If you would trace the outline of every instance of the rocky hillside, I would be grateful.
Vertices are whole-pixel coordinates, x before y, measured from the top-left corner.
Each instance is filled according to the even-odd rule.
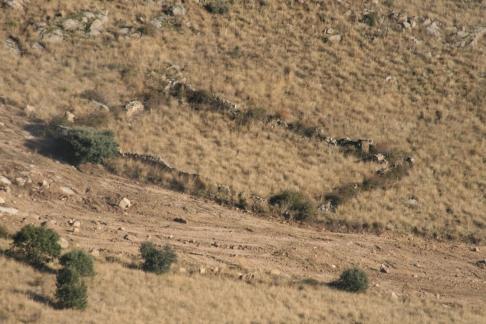
[[[113,270],[128,281],[134,270],[127,265],[139,262],[138,247],[144,240],[173,244],[181,258],[162,284],[195,288],[200,286],[224,289],[220,298],[262,294],[260,303],[274,298],[282,308],[281,317],[262,308],[255,321],[322,322],[317,304],[288,302],[282,295],[337,299],[349,304],[351,298],[324,285],[352,264],[369,270],[374,287],[371,295],[356,299],[358,310],[340,309],[325,319],[358,322],[380,321],[370,303],[380,303],[397,318],[426,321],[460,319],[474,323],[480,314],[478,290],[485,284],[481,255],[486,234],[486,79],[486,4],[482,1],[438,0],[329,1],[307,0],[90,1],[0,0],[0,224],[13,233],[29,222],[58,230],[71,248],[78,246],[93,253],[100,264],[100,281]],[[49,308],[54,278],[32,288],[15,270],[30,274],[31,268],[4,257],[7,274],[25,281],[22,289],[0,283],[1,295],[12,300],[0,319],[30,321],[21,314],[24,306],[37,321],[63,321],[65,314]],[[56,127],[63,130],[111,131],[117,144],[114,155],[98,164],[71,163],[50,135]],[[90,304],[133,289],[133,285],[123,285],[103,296],[100,282],[87,284],[100,289]],[[91,308],[84,316],[103,322],[112,311]],[[207,303],[221,306],[217,300],[196,302],[180,301],[198,309]],[[167,318],[185,323],[191,319],[175,311]],[[226,321],[251,322],[236,311]],[[403,311],[402,302],[422,310],[414,315]],[[304,288],[298,283],[310,278],[322,284]],[[150,323],[151,300],[140,318]],[[152,299],[160,299],[162,292],[140,290]],[[275,284],[279,292],[260,293]],[[243,295],[230,295],[236,284]],[[126,311],[125,322],[138,316]],[[383,263],[391,273],[378,272]],[[171,307],[179,303],[166,296]],[[1,247],[6,249],[11,242],[6,239]],[[209,311],[207,321],[217,318]],[[240,280],[252,283],[248,289]]]

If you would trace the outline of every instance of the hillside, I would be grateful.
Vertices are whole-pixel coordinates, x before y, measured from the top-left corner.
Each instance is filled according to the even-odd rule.
[[[85,312],[63,311],[53,308],[55,277],[0,255],[0,322],[103,322],[110,318],[123,322],[343,322],[481,322],[484,315],[486,276],[483,264],[486,234],[486,50],[486,8],[483,1],[180,1],[81,1],[71,2],[0,0],[0,175],[7,180],[0,185],[0,224],[12,234],[29,222],[53,228],[74,247],[88,251],[96,258],[97,276],[88,282],[90,304]],[[100,165],[70,166],[51,146],[45,135],[51,124],[113,131],[122,153]],[[179,257],[169,274],[158,277],[135,269],[140,242],[149,240],[159,245],[172,244]],[[327,285],[352,265],[365,269],[371,280],[369,292],[357,295],[341,292]],[[272,197],[286,189],[300,193],[312,206],[304,217],[272,205]],[[133,205],[125,211],[119,207],[120,199],[127,197]],[[74,232],[69,220],[80,220],[80,229]],[[11,242],[3,238],[0,247],[6,250]],[[379,272],[382,263],[391,269],[389,273]]]

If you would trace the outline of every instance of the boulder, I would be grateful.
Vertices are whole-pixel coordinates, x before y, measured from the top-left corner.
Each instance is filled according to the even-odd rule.
[[[137,114],[138,114],[144,111],[144,106],[142,102],[136,100],[128,103],[125,107],[126,114],[128,118],[130,118]]]
[[[130,200],[125,197],[125,198],[122,199],[119,203],[119,207],[124,210],[125,210],[131,207],[131,203]]]
[[[1,207],[0,205],[0,214],[15,215],[18,213],[18,210],[14,208],[8,207]]]

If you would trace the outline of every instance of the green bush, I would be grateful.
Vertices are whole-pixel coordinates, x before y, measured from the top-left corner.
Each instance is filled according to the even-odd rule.
[[[95,163],[101,163],[106,159],[115,156],[118,151],[118,145],[111,131],[101,131],[87,127],[76,127],[72,128],[60,126],[57,126],[54,131],[54,137],[58,142],[66,159],[71,163],[77,165],[88,162]]]
[[[341,275],[337,286],[341,289],[352,292],[357,292],[366,291],[368,287],[368,279],[367,275],[364,271],[357,268],[352,268],[344,271]]]
[[[75,250],[62,255],[59,261],[63,266],[75,269],[82,276],[92,276],[95,274],[94,269],[94,265],[92,257],[83,251],[79,250]]]
[[[50,261],[60,255],[61,247],[58,242],[59,238],[58,234],[52,230],[44,227],[37,227],[33,225],[27,225],[14,235],[12,245],[12,249],[27,259],[32,264],[40,265]]]
[[[85,309],[87,305],[87,288],[78,271],[71,267],[65,267],[60,270],[57,275],[56,280],[56,296],[58,300],[59,306],[62,308],[66,308]]]
[[[161,249],[157,249],[153,243],[149,242],[143,242],[140,248],[140,252],[144,261],[142,268],[145,271],[150,272],[154,272],[158,274],[167,272],[170,268],[171,264],[176,260],[176,255],[172,248],[168,245]]]
[[[230,5],[229,5],[227,0],[209,0],[204,6],[204,7],[209,13],[222,15],[228,13],[230,8]]]
[[[280,207],[281,213],[290,219],[301,221],[313,216],[316,214],[316,209],[314,203],[307,197],[301,193],[295,191],[287,190],[270,197],[269,202],[271,205]]]

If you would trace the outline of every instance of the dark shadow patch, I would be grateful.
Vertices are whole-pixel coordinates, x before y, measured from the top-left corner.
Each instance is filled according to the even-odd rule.
[[[56,274],[58,272],[54,269],[53,269],[47,265],[43,264],[39,264],[30,262],[30,260],[26,259],[25,256],[19,254],[9,249],[1,251],[0,250],[0,254],[5,256],[6,257],[27,265],[32,267],[36,270],[42,273],[52,274]]]

